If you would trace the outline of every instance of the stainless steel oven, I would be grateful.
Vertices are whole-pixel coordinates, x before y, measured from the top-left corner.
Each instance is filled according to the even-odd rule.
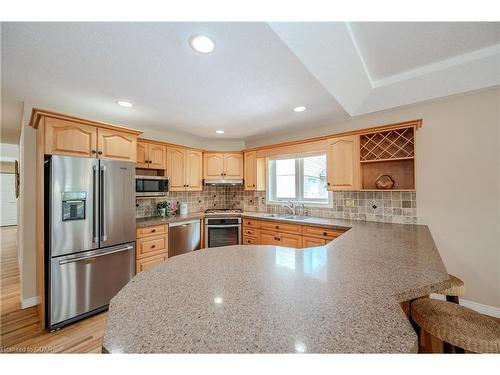
[[[160,176],[156,176],[136,175],[135,179],[136,183],[136,196],[163,196],[167,195],[169,187],[169,182],[168,177]]]
[[[205,247],[208,248],[214,247],[236,245],[241,244],[241,218],[237,217],[216,217],[212,218],[208,217],[205,220]]]

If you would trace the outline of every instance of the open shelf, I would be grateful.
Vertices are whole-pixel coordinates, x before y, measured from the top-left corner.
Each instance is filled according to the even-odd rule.
[[[378,191],[415,191],[415,127],[408,127],[388,131],[365,134],[360,136],[360,162],[361,190]],[[392,189],[378,189],[375,183],[379,176],[388,174],[394,181],[394,185]]]

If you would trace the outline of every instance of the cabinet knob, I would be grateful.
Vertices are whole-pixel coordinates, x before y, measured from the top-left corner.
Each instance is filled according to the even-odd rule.
[[[275,226],[275,229],[279,229],[279,226]]]
[[[91,150],[91,151],[92,154],[96,154],[98,152],[95,150]]]
[[[323,232],[323,235],[326,236],[327,236],[327,232]]]
[[[254,187],[255,187],[255,184],[251,185]]]
[[[152,231],[152,233],[156,232],[156,229],[152,229],[151,233]]]
[[[327,182],[327,186],[330,186],[331,185],[330,182]]]
[[[102,155],[102,151],[98,151],[98,154],[101,155]]]
[[[151,245],[151,248],[155,248],[155,245]]]

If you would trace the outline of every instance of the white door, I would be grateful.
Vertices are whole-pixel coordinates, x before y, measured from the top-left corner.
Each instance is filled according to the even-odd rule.
[[[17,225],[17,200],[15,194],[15,174],[11,173],[0,173],[0,226]]]

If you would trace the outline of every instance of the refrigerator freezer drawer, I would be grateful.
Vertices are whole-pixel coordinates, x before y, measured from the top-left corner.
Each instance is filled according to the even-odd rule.
[[[135,242],[125,244],[51,259],[50,287],[49,298],[50,303],[49,320],[49,328],[55,328],[78,316],[108,305],[111,299],[135,274]]]

